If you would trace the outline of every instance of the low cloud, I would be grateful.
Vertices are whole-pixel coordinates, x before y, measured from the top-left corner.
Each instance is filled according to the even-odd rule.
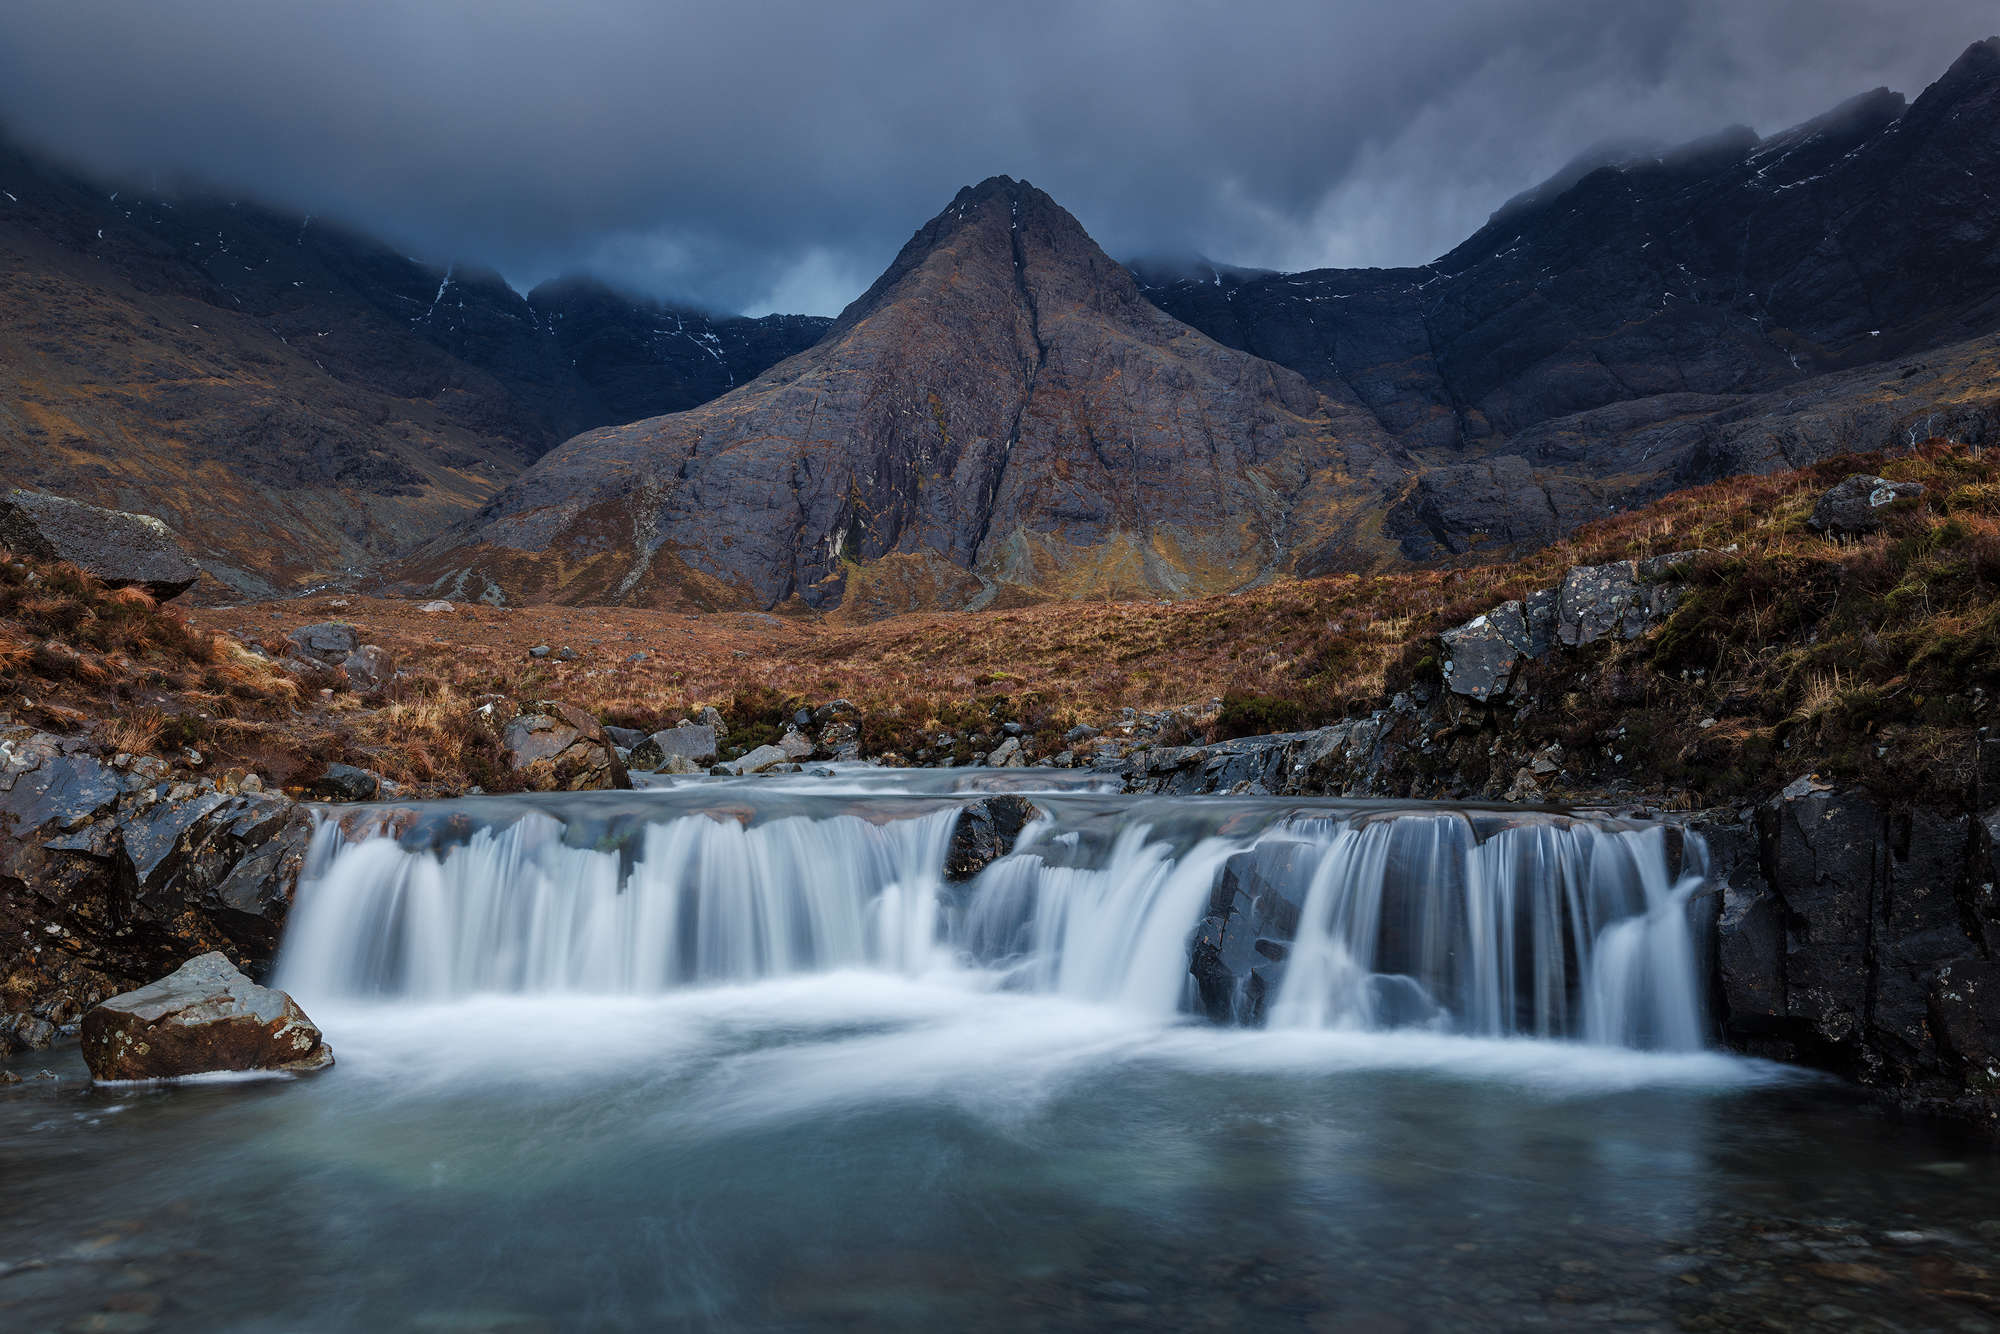
[[[908,0],[667,6],[655,0],[354,0],[322,6],[203,0],[167,5],[99,0],[20,0],[0,49],[0,118],[18,135],[104,172],[144,179],[190,176],[364,226],[416,254],[491,263],[520,286],[578,268],[648,293],[728,309],[837,311],[961,185],[998,172],[1029,178],[1066,204],[1114,255],[1189,253],[1274,268],[1419,263],[1455,245],[1504,200],[1605,138],[1688,139],[1739,121],[1770,133],[1881,83],[1913,95],[1996,23],[1988,0],[1630,0],[1270,0],[1257,4],[1140,0],[957,7]]]

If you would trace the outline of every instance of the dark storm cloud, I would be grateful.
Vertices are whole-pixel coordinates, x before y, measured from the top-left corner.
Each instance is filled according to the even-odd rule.
[[[115,173],[184,172],[363,225],[429,257],[484,260],[523,284],[578,267],[654,292],[728,308],[836,310],[962,185],[998,171],[1029,178],[1067,205],[1114,255],[1198,252],[1239,263],[1285,268],[1422,262],[1462,239],[1501,201],[1606,138],[1687,139],[1739,121],[1770,133],[1879,83],[1913,94],[1998,21],[1989,0],[1281,0],[1231,4],[1168,0],[945,5],[904,0],[683,4],[649,0],[352,0],[310,6],[291,0],[14,0],[0,20],[0,115],[21,135]]]

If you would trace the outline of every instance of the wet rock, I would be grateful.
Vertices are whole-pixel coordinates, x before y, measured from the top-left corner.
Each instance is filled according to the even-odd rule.
[[[1889,507],[1899,500],[1911,500],[1923,495],[1926,489],[1918,483],[1893,482],[1878,476],[1852,473],[1819,497],[1807,524],[1815,530],[1836,537],[1857,537],[1879,529]]]
[[[1981,958],[1955,959],[1939,968],[1931,982],[1928,1004],[1929,1018],[1945,1060],[1967,1088],[2000,1098],[2000,963]]]
[[[1041,814],[1041,810],[1025,798],[1008,794],[988,797],[962,808],[954,827],[944,869],[945,879],[953,884],[970,880],[992,862],[1011,853],[1022,830]]]
[[[1189,962],[1206,1013],[1213,1022],[1261,1023],[1279,984],[1297,929],[1303,894],[1311,879],[1311,847],[1297,840],[1271,840],[1228,858],[1212,889],[1207,912],[1198,924]]]
[[[44,493],[9,487],[0,497],[0,544],[29,557],[73,563],[111,587],[137,586],[161,600],[173,598],[195,584],[202,572],[173,531],[159,518],[100,508]]]
[[[365,802],[374,800],[381,791],[382,778],[371,771],[343,763],[328,763],[325,773],[310,785],[311,795],[325,800],[343,802]]]
[[[81,739],[0,727],[0,988],[0,1047],[44,1046],[102,998],[156,977],[190,955],[225,946],[255,969],[274,953],[312,825],[311,814],[282,795],[229,791],[213,782],[167,783],[156,761],[127,759],[122,768],[103,764]]]
[[[366,694],[378,692],[388,685],[396,673],[394,661],[386,651],[377,645],[360,645],[342,661],[342,669],[351,687],[358,692]]]
[[[2000,1129],[2000,1087],[1995,1086],[1994,1041],[2000,1022],[1975,894],[1982,870],[1975,820],[1934,811],[1885,809],[1866,794],[1802,779],[1756,810],[1756,861],[1731,871],[1717,930],[1717,977],[1724,1037],[1743,1050],[1812,1064]]]
[[[712,726],[685,721],[675,727],[662,729],[645,738],[633,747],[632,762],[636,767],[654,770],[665,768],[670,760],[678,758],[697,766],[713,763],[718,752],[718,735]]]
[[[327,1068],[334,1059],[320,1032],[287,994],[257,985],[234,967],[223,953],[210,951],[149,986],[111,998],[91,1010],[82,1020],[81,1047],[94,1079],[102,1081],[168,1078],[208,1072],[263,1070],[304,1072]]]
[[[738,776],[760,773],[791,762],[792,757],[785,749],[776,745],[762,745],[736,760],[716,767],[727,773]]]
[[[302,627],[291,632],[287,637],[304,659],[325,666],[342,666],[360,645],[359,632],[354,625],[343,622],[325,622]]]

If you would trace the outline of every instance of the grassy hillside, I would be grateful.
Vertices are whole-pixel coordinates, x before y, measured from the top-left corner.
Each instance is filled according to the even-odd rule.
[[[47,725],[102,730],[124,749],[203,747],[206,762],[257,765],[283,781],[333,758],[364,764],[402,781],[443,788],[510,781],[491,738],[467,720],[480,696],[566,699],[624,726],[662,726],[712,703],[732,721],[734,741],[768,739],[793,709],[843,696],[859,706],[867,753],[906,758],[944,732],[970,739],[1017,720],[1045,756],[1073,724],[1116,725],[1122,709],[1180,712],[1155,739],[1164,744],[1318,725],[1381,706],[1394,691],[1436,689],[1439,632],[1503,601],[1555,583],[1567,566],[1702,547],[1685,601],[1663,625],[1636,641],[1555,656],[1531,668],[1529,709],[1463,707],[1459,728],[1532,723],[1579,754],[1616,744],[1625,781],[1703,805],[1747,795],[1807,769],[1931,793],[1970,788],[1975,739],[2000,680],[2000,463],[1979,451],[1939,441],[1891,456],[1846,457],[1783,475],[1737,479],[1679,493],[1513,562],[1294,582],[1182,603],[1052,603],[981,614],[914,614],[860,626],[758,614],[686,615],[629,609],[465,607],[424,615],[413,602],[371,599],[254,604],[182,615],[68,572],[10,559],[0,581],[0,652],[15,689],[0,706]],[[394,655],[404,674],[380,696],[355,696],[336,673],[287,673],[275,664],[290,628],[328,617],[351,620]],[[1805,523],[1817,496],[1852,470],[1923,483],[1925,497],[1893,507],[1880,534],[1846,544],[1815,535]],[[535,645],[573,649],[573,660],[528,655]]]

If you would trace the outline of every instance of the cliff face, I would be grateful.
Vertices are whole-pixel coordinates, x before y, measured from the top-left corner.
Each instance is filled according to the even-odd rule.
[[[125,190],[84,179],[0,137],[0,469],[13,482],[102,505],[156,514],[190,537],[213,573],[249,592],[338,577],[407,550],[478,505],[549,447],[580,429],[698,404],[814,342],[829,321],[799,317],[724,320],[636,301],[585,282],[550,283],[524,299],[491,272],[427,266],[342,227],[222,197]]]
[[[488,505],[475,529],[423,554],[410,570],[425,583],[465,594],[496,586],[512,599],[772,607],[794,598],[818,607],[852,596],[875,607],[982,605],[1010,590],[1037,595],[1184,595],[1233,588],[1311,561],[1367,565],[1392,554],[1369,517],[1402,482],[1405,466],[1368,414],[1322,397],[1293,372],[1217,344],[1152,307],[1064,209],[1034,187],[999,176],[966,190],[914,236],[889,269],[812,350],[701,409],[583,435],[550,454]]]
[[[1272,273],[1223,269],[1142,269],[1151,300],[1220,341],[1298,370],[1329,396],[1352,396],[1431,468],[1389,525],[1414,558],[1488,544],[1547,539],[1586,518],[1729,473],[1800,464],[1839,452],[1879,449],[1917,407],[1942,405],[1961,439],[1994,429],[1993,403],[1947,392],[1929,400],[1841,373],[1889,362],[1901,373],[1931,373],[1934,352],[1990,335],[2000,320],[2000,215],[1991,192],[2000,176],[2000,38],[1976,44],[1912,104],[1882,89],[1766,140],[1740,128],[1665,154],[1578,168],[1508,204],[1460,247],[1422,269]],[[1991,366],[1991,345],[1943,354],[1974,381]],[[1918,436],[1949,432],[1941,420]]]

